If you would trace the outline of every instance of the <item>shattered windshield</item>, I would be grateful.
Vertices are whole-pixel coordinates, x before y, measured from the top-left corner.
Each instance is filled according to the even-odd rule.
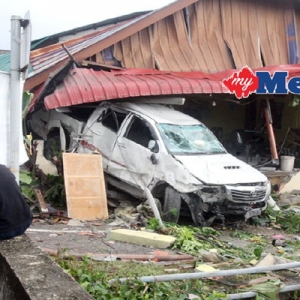
[[[227,153],[222,145],[207,127],[201,124],[193,125],[185,125],[163,124],[161,123],[157,125],[166,146],[170,153],[175,154],[208,154]]]

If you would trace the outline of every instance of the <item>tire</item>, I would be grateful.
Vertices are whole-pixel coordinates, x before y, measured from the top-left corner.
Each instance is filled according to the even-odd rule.
[[[174,189],[171,187],[167,187],[164,192],[163,207],[162,220],[167,222],[176,223],[178,222],[180,216],[181,202],[181,197],[179,193]]]

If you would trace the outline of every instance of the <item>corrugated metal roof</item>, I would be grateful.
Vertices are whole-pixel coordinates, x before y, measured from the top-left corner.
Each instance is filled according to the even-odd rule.
[[[86,32],[90,30],[94,30],[95,31],[100,29],[104,27],[108,27],[134,18],[147,13],[151,11],[143,11],[141,12],[136,12],[129,14],[112,18],[98,22],[78,27],[65,31],[54,34],[49,36],[34,40],[31,45],[31,49],[34,50],[38,48],[42,48],[39,46],[42,45],[46,42],[48,42],[52,44],[57,43],[59,42],[60,38],[67,36],[76,35],[76,34],[81,33],[81,35],[85,35],[84,32]],[[44,47],[48,45],[45,45],[41,47]],[[75,36],[73,37],[76,38]]]
[[[90,46],[104,38],[108,35],[115,33],[119,29],[123,28],[126,24],[132,21],[132,20],[112,25],[109,27],[75,39],[61,43],[52,45],[47,47],[31,51],[30,56],[30,61],[33,71],[28,75],[31,77],[39,73],[53,65],[69,57],[68,55],[62,46],[63,43],[68,50],[71,54],[76,53]]]
[[[62,84],[57,87],[53,94],[48,95],[43,101],[47,109],[51,109],[59,107],[68,106],[107,100],[144,96],[175,95],[200,94],[221,93],[228,92],[222,84],[223,73],[212,75],[200,72],[168,72],[152,70],[146,70],[134,69],[118,71],[95,71],[91,69],[76,68],[71,70],[64,79]]]
[[[3,54],[0,54],[0,71],[8,73],[10,73],[11,69],[10,71],[11,56],[10,51],[7,52]],[[30,65],[29,67],[29,71],[30,73],[32,69]]]
[[[223,79],[230,77],[237,70],[233,69],[211,74],[202,72],[171,72],[148,69],[136,69],[101,71],[96,71],[92,69],[78,68],[73,68],[68,73],[61,84],[57,86],[54,92],[44,98],[45,107],[49,109],[95,102],[107,100],[132,98],[142,96],[192,95],[203,94],[213,94],[229,93],[222,83]],[[267,71],[273,74],[278,71],[288,71],[290,78],[300,76],[300,64],[293,65],[281,65],[268,67],[264,67],[253,69],[254,72],[259,71]],[[47,89],[47,84],[37,93],[40,94]],[[40,95],[37,95],[31,106],[32,109]]]
[[[0,71],[6,72],[10,72],[10,52],[6,53],[0,54]]]

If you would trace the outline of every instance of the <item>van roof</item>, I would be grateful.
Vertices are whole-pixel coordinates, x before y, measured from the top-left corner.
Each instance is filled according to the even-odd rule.
[[[176,124],[185,125],[191,125],[200,124],[201,122],[192,117],[174,109],[164,105],[158,104],[148,104],[140,103],[138,104],[130,102],[121,102],[115,105],[115,106],[134,112],[140,115],[153,120],[158,123]]]

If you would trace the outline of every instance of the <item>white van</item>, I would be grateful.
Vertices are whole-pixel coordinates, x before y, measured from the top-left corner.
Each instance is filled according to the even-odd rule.
[[[64,151],[77,151],[81,153],[93,153],[98,152],[102,154],[105,176],[108,183],[140,199],[146,199],[145,190],[149,189],[154,197],[160,200],[162,212],[162,219],[166,221],[177,222],[181,213],[189,211],[194,222],[199,226],[210,225],[216,218],[224,222],[228,217],[237,217],[244,220],[260,215],[267,205],[268,200],[274,203],[270,196],[271,188],[268,179],[259,171],[228,153],[222,145],[208,128],[197,120],[166,105],[148,103],[110,102],[102,103],[94,109],[86,122],[74,117],[68,109],[60,109],[60,111],[39,111],[31,116],[32,129],[45,140],[45,155],[49,160],[54,145],[58,145]]]
[[[222,145],[208,128],[198,120],[164,105],[156,104],[138,104],[122,102],[115,104],[101,104],[97,107],[88,120],[82,132],[82,138],[78,152],[85,153],[100,152],[103,157],[103,164],[107,180],[110,184],[139,198],[145,198],[145,187],[149,188],[153,196],[161,201],[163,220],[177,222],[181,211],[185,208],[189,208],[193,221],[200,226],[211,224],[213,220],[218,219],[224,222],[227,217],[232,216],[241,217],[245,219],[260,215],[262,210],[266,208],[271,190],[269,181],[262,173],[228,153]]]

